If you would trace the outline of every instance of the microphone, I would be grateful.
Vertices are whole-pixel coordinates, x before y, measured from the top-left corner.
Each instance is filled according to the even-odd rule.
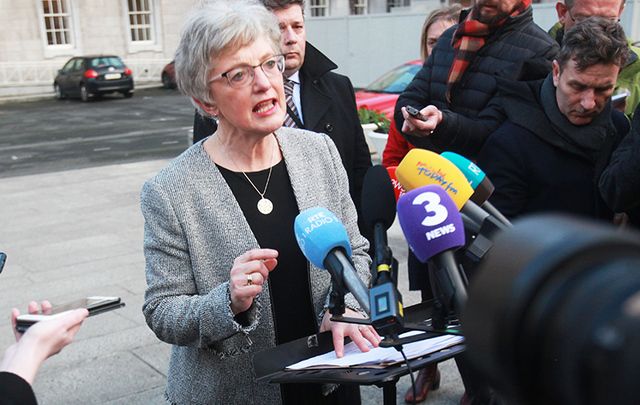
[[[454,152],[446,151],[441,153],[441,156],[453,163],[463,174],[469,182],[474,191],[473,195],[469,198],[475,203],[480,205],[483,209],[507,226],[511,226],[511,222],[496,208],[488,201],[495,188],[491,181],[481,169],[474,163],[465,157]]]
[[[347,232],[340,220],[328,209],[321,207],[313,207],[300,212],[294,220],[294,232],[299,246],[305,257],[315,266],[329,271],[334,282],[340,288],[346,287],[352,294],[366,313],[370,314],[369,297],[368,290],[358,275],[351,260],[352,250]]]
[[[453,308],[459,316],[466,301],[466,286],[461,275],[461,270],[454,257],[454,251],[465,245],[465,235],[462,218],[455,203],[441,186],[433,185],[428,185],[409,191],[399,199],[397,208],[399,221],[407,242],[417,258],[422,262],[431,261],[435,267],[433,274],[440,295],[439,300],[448,310]]]
[[[392,183],[386,169],[380,165],[375,165],[368,169],[363,179],[361,208],[363,221],[369,228],[373,230],[375,254],[375,263],[377,267],[378,278],[383,274],[389,275],[392,255],[388,245],[386,230],[394,223],[396,211],[396,202]]]
[[[394,222],[396,211],[396,202],[393,185],[386,169],[379,164],[368,169],[363,179],[361,211],[364,222],[369,228],[373,229],[374,243],[374,267],[376,271],[376,280],[369,294],[372,324],[382,335],[394,338],[403,330],[403,311],[402,298],[394,284],[392,270],[397,269],[397,261],[393,257],[392,252],[388,245],[387,230]]]
[[[465,228],[475,234],[479,233],[483,223],[489,214],[470,200],[473,190],[464,176],[454,164],[434,152],[422,149],[414,148],[407,153],[396,170],[396,175],[405,190],[410,190],[427,185],[438,185],[446,191],[454,202],[463,217]]]
[[[388,174],[391,180],[396,202],[405,192],[405,190],[400,183],[397,178],[396,172],[397,166],[388,166],[387,169]]]

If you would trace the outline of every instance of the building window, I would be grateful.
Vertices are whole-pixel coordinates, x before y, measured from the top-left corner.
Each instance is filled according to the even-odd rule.
[[[363,15],[367,13],[367,0],[350,0],[350,11],[352,15]]]
[[[410,5],[410,0],[387,0],[387,12],[390,12],[392,8],[407,7],[411,6]]]
[[[47,44],[52,46],[59,45],[68,45],[73,43],[71,28],[70,10],[66,0],[42,0],[42,6],[45,32],[47,40]]]
[[[154,40],[153,36],[151,0],[128,0],[128,13],[130,33],[131,42],[149,42]]]
[[[328,12],[329,6],[328,4],[329,0],[311,0],[310,2],[310,6],[311,16],[314,17],[321,17],[328,16]]]

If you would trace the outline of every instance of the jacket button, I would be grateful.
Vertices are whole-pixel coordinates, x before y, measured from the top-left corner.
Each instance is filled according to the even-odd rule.
[[[326,125],[325,123],[325,130],[328,132],[326,133],[330,133],[332,132],[334,128],[332,124],[331,123],[327,123]]]

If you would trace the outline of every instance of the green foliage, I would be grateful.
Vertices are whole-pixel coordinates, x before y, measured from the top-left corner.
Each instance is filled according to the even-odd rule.
[[[389,133],[390,124],[390,120],[386,116],[379,112],[374,110],[369,109],[365,107],[358,108],[358,113],[359,119],[361,124],[373,123],[377,125],[375,132],[385,133]]]

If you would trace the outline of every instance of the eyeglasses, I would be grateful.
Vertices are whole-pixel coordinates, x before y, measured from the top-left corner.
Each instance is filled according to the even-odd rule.
[[[575,17],[572,15],[570,10],[567,10],[567,13],[571,19],[573,23],[579,23],[583,21],[592,16],[583,16],[585,15],[575,16]],[[620,19],[616,16],[597,16],[607,20],[614,23],[619,23]]]
[[[280,75],[284,72],[285,59],[284,55],[275,55],[255,66],[247,65],[241,65],[219,75],[209,80],[209,83],[224,78],[227,80],[229,85],[233,88],[241,88],[249,85],[254,82],[256,68],[260,67],[266,76],[270,78]]]

